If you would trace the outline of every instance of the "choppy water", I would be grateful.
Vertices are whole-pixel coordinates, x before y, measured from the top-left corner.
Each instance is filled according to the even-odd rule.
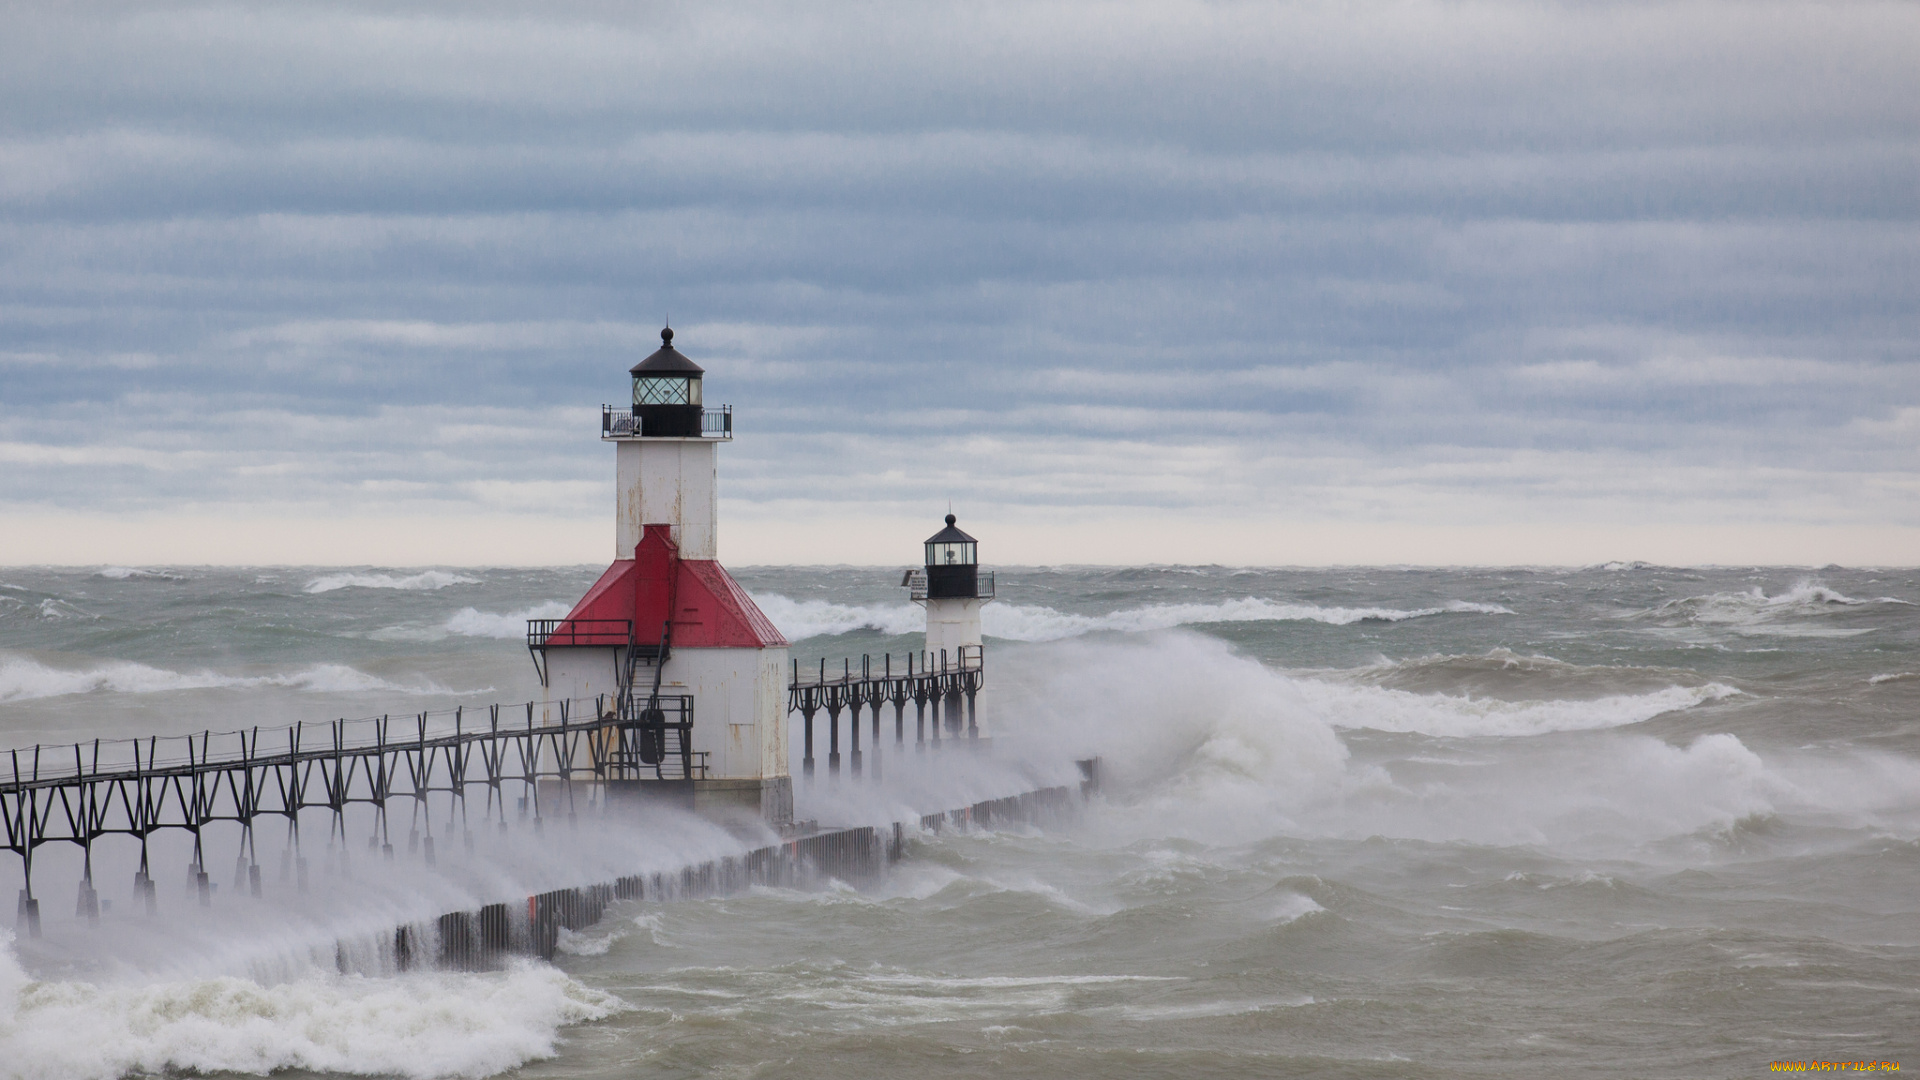
[[[982,706],[1006,772],[1096,751],[1106,759],[1106,790],[1071,829],[924,837],[881,889],[761,892],[728,899],[626,907],[567,943],[559,964],[492,973],[338,977],[312,946],[445,901],[451,872],[404,866],[317,906],[218,898],[212,920],[181,906],[158,939],[128,898],[88,943],[50,902],[48,939],[0,955],[0,1076],[113,1076],[142,1069],[403,1075],[1152,1076],[1754,1076],[1775,1060],[1894,1060],[1920,1068],[1920,576],[1911,571],[1675,570],[1630,565],[1559,571],[1002,570],[989,618],[991,689]],[[0,570],[0,746],[417,710],[535,695],[521,620],[560,613],[595,570],[109,570]],[[885,571],[777,569],[739,573],[805,658],[915,648],[919,619]],[[716,831],[670,823],[498,863],[502,889],[569,860],[668,860],[733,842]],[[950,796],[898,783],[887,790],[800,791],[802,815],[847,819]]]

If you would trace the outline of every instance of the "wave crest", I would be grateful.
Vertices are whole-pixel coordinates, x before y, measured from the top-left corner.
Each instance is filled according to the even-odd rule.
[[[308,582],[304,588],[305,593],[318,594],[349,588],[416,590],[435,590],[459,584],[479,584],[479,579],[440,570],[429,570],[412,575],[400,576],[384,573],[368,573],[346,572],[323,576]]]
[[[1441,694],[1423,694],[1377,687],[1348,687],[1302,679],[1295,690],[1327,722],[1338,728],[1414,733],[1440,737],[1509,737],[1621,727],[1641,723],[1662,715],[1740,694],[1739,690],[1717,682],[1693,687],[1671,686],[1647,693],[1610,695],[1589,700],[1510,701]]]
[[[96,571],[94,576],[111,580],[146,579],[174,581],[183,581],[187,580],[184,576],[163,570],[118,566],[108,566]]]
[[[982,609],[983,631],[987,636],[1004,640],[1035,642],[1054,641],[1100,631],[1147,632],[1183,626],[1241,622],[1288,621],[1345,625],[1366,621],[1391,622],[1448,614],[1515,614],[1499,604],[1456,601],[1428,608],[1331,607],[1247,597],[1223,602],[1151,605],[1098,615],[1071,614],[1048,607],[997,603]],[[871,630],[897,637],[918,632],[924,627],[924,614],[913,605],[843,605],[817,600],[796,601],[778,594],[765,594],[753,599],[790,640]]]
[[[622,1008],[617,999],[576,982],[549,965],[517,964],[503,972],[484,974],[419,974],[389,979],[321,975],[270,985],[232,976],[152,983],[97,984],[75,981],[32,981],[8,950],[0,951],[0,1052],[8,1076],[107,1080],[132,1073],[268,1073],[291,1070],[430,1078],[489,1076],[556,1053],[556,1037],[562,1026],[605,1017]]]
[[[1802,579],[1778,595],[1768,595],[1759,585],[1742,592],[1722,592],[1673,600],[1633,615],[1662,625],[1695,625],[1791,636],[1813,636],[1864,633],[1868,628],[1818,628],[1789,625],[1793,622],[1841,614],[1882,605],[1912,606],[1907,600],[1886,596],[1864,599],[1849,597],[1812,579]]]
[[[536,619],[557,619],[567,615],[573,606],[564,602],[550,601],[520,611],[503,614],[484,612],[472,607],[465,607],[448,618],[443,625],[445,632],[455,635],[500,639],[520,639],[526,634],[526,621]]]
[[[0,660],[0,703],[99,692],[138,694],[201,689],[277,687],[315,693],[386,691],[408,694],[450,694],[456,692],[430,681],[417,685],[398,684],[341,664],[316,664],[292,673],[255,676],[226,675],[208,670],[180,672],[123,660],[82,669],[56,668],[18,657]]]

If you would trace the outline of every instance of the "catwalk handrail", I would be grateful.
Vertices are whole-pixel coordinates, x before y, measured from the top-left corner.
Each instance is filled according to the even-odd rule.
[[[844,686],[890,680],[915,680],[965,674],[977,674],[984,669],[983,647],[979,646],[962,646],[950,654],[948,650],[903,654],[904,666],[896,671],[893,666],[893,654],[885,654],[877,670],[870,656],[863,654],[861,671],[852,671],[850,658],[843,658],[843,673],[839,676],[831,676],[823,657],[816,671],[807,671],[804,678],[798,659],[793,660],[789,691],[824,686]]]
[[[454,717],[454,732],[424,735],[425,720],[433,713],[411,714],[420,723],[413,735],[390,734],[387,717],[294,724],[287,727],[288,747],[284,750],[257,752],[262,728],[172,736],[39,745],[1,751],[0,796],[80,782],[107,782],[184,776],[236,767],[286,766],[361,754],[445,749],[490,739],[586,733],[634,724],[610,712],[599,712],[600,702],[583,699],[579,703],[596,707],[593,720],[573,721],[569,701],[558,723],[535,722],[534,711],[540,703],[526,702],[527,718],[525,725],[501,726],[498,707],[490,708],[488,726],[470,730],[463,727],[465,714],[479,710],[458,709],[439,715]],[[131,747],[134,765],[100,767],[101,749]],[[377,724],[372,742],[348,742],[345,737],[348,725]],[[187,757],[157,758],[161,743],[185,740]],[[212,754],[213,740],[236,739],[240,742],[239,753]],[[317,728],[333,738],[317,747],[303,748],[304,736]],[[594,772],[591,767],[567,764],[553,775]],[[92,766],[87,765],[85,749],[92,747]],[[148,752],[144,763],[140,757],[143,744]],[[196,739],[201,748],[197,756],[193,750]],[[265,730],[276,735],[281,729],[277,727]]]

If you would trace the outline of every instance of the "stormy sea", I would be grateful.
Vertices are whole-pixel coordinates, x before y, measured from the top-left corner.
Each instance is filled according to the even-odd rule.
[[[1920,575],[1912,570],[1683,569],[1615,563],[1574,569],[1002,568],[985,620],[984,752],[879,747],[880,776],[796,779],[798,816],[833,824],[879,823],[1074,776],[1074,758],[1101,757],[1101,786],[1074,818],[1049,825],[908,835],[906,857],[875,884],[753,889],[719,898],[619,903],[595,926],[562,935],[558,959],[472,973],[343,966],[341,949],[401,920],[743,849],[752,839],[673,813],[530,828],[517,818],[446,841],[433,867],[403,843],[393,861],[307,837],[310,890],[288,884],[286,839],[269,828],[256,841],[267,876],[259,899],[240,886],[236,833],[208,830],[211,905],[194,903],[183,837],[155,838],[156,914],[136,899],[126,837],[97,844],[98,922],[76,915],[77,852],[50,845],[35,855],[44,934],[0,933],[0,1077],[95,1078],[146,1075],[630,1077],[646,1076],[913,1077],[1747,1077],[1786,1062],[1920,1062]],[[442,714],[539,697],[524,621],[561,616],[599,569],[94,568],[0,570],[0,751],[388,715]],[[891,568],[736,568],[802,663],[917,650],[923,621]],[[0,852],[0,896],[21,888],[20,860]]]

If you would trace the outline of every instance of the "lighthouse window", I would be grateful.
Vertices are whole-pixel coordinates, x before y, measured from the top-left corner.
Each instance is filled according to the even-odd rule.
[[[701,403],[700,380],[683,377],[639,377],[634,379],[633,398],[635,405],[697,405]]]
[[[976,544],[968,542],[955,542],[953,543],[931,543],[926,545],[927,553],[927,564],[931,566],[952,565],[973,565],[977,561]]]

